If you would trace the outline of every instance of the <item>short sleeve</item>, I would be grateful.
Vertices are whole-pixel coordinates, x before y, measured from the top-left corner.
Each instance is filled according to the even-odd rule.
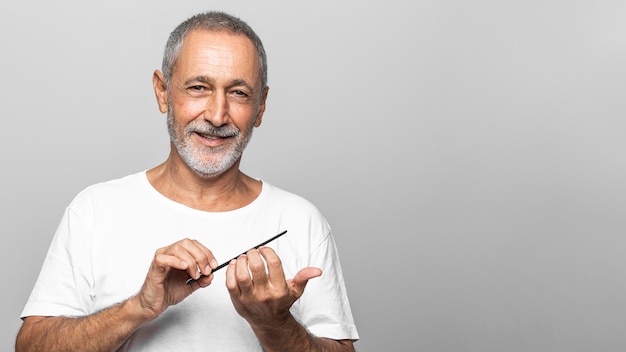
[[[355,340],[359,338],[351,311],[335,242],[330,230],[325,238],[317,247],[312,250],[308,265],[322,269],[322,275],[309,281],[302,296],[291,309],[295,316],[313,335],[335,339],[350,339]]]
[[[42,316],[82,316],[92,313],[93,307],[93,282],[90,257],[91,251],[91,231],[71,208],[67,208],[58,227],[48,251],[38,278],[22,313],[22,317],[37,315]]]

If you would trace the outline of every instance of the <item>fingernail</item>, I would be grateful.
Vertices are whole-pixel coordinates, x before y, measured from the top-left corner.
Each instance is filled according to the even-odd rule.
[[[214,268],[215,268],[219,265],[216,259],[213,258],[210,262],[211,269]]]

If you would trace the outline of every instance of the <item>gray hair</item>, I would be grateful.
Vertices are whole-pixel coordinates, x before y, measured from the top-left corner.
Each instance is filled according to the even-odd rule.
[[[193,30],[199,29],[216,32],[225,31],[239,35],[243,35],[250,39],[256,48],[259,55],[261,89],[267,86],[267,60],[265,51],[262,43],[260,39],[248,24],[238,18],[222,12],[213,11],[211,12],[201,13],[189,18],[174,29],[170,35],[166,45],[162,63],[162,70],[167,88],[169,89],[170,80],[178,58],[186,35]]]

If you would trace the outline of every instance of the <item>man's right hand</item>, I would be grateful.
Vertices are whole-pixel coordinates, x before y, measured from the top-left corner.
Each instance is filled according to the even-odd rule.
[[[158,317],[168,307],[180,302],[196,290],[209,285],[214,277],[211,273],[212,269],[217,267],[218,263],[210,250],[196,240],[184,239],[171,245],[158,249],[155,254],[145,281],[137,297],[140,305],[147,313],[150,319]],[[188,286],[185,281],[191,277],[198,280]],[[201,274],[205,276],[200,278]]]
[[[179,303],[197,289],[208,286],[212,280],[211,270],[218,265],[211,251],[195,240],[185,239],[166,247],[157,250],[143,285],[139,293],[125,301],[90,315],[81,317],[47,316],[34,316],[26,317],[16,339],[16,351],[69,350],[94,351],[116,351],[139,327],[157,317],[171,305]],[[201,274],[206,275],[191,285],[185,284],[188,277],[199,278]]]

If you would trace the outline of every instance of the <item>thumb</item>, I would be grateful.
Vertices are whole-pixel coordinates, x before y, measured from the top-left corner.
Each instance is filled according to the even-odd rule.
[[[322,275],[322,270],[318,268],[314,267],[308,267],[301,270],[295,275],[293,279],[289,280],[289,285],[291,290],[296,292],[294,292],[298,299],[302,294],[309,280],[318,277]]]

